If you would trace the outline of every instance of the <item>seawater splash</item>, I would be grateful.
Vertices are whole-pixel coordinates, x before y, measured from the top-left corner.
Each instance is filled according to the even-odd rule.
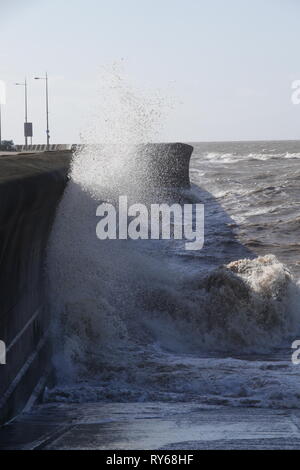
[[[129,191],[131,185],[136,192],[138,181],[132,181],[132,163],[140,144],[157,139],[161,113],[160,100],[141,97],[117,74],[103,81],[101,87],[100,114],[86,136],[88,144],[73,159],[69,182],[58,210],[48,249],[48,270],[50,307],[53,320],[54,363],[57,374],[57,387],[46,395],[49,400],[75,401],[120,400],[199,400],[209,403],[213,394],[217,404],[216,394],[235,394],[234,400],[240,405],[245,397],[244,382],[250,378],[233,372],[231,385],[223,374],[225,369],[238,368],[239,363],[229,364],[226,359],[213,359],[211,354],[235,354],[271,351],[295,330],[299,317],[299,296],[297,286],[289,270],[272,255],[251,259],[236,260],[219,267],[212,264],[205,272],[200,259],[194,258],[187,262],[180,260],[181,246],[173,240],[141,243],[128,240],[113,240],[99,241],[96,237],[96,206],[104,200],[113,201],[116,193],[123,189],[124,180]],[[213,228],[214,209],[207,223],[214,236],[207,251],[207,258],[212,258],[223,227]],[[194,197],[192,191],[178,191],[176,197],[182,204]],[[218,369],[213,376],[216,363]]]
[[[129,79],[125,77],[119,66],[115,64],[114,68],[103,69],[99,81],[98,95],[95,100],[95,108],[92,114],[92,119],[87,129],[83,134],[83,139],[85,146],[73,159],[71,171],[71,181],[78,184],[82,189],[94,194],[101,187],[117,189],[125,180],[133,184],[135,157],[137,146],[150,142],[158,141],[161,135],[163,116],[167,108],[167,104],[158,92],[144,92],[133,87],[130,83]]]
[[[75,154],[72,161],[68,184],[58,210],[48,250],[48,271],[51,311],[53,319],[54,359],[59,377],[73,377],[85,372],[92,363],[96,366],[101,363],[103,353],[110,361],[119,353],[119,347],[128,345],[126,317],[129,313],[135,315],[134,300],[139,279],[147,277],[147,261],[126,243],[110,241],[100,243],[96,236],[96,208],[99,203],[105,201],[113,202],[115,197],[125,187],[128,192],[132,187],[136,196],[144,192],[134,179],[135,171],[134,165],[136,154],[144,143],[159,139],[159,132],[162,127],[160,118],[164,108],[164,104],[158,94],[152,95],[136,91],[120,73],[116,66],[112,70],[104,71],[101,76],[97,103],[90,127],[86,131],[84,138],[86,143],[81,151]]]

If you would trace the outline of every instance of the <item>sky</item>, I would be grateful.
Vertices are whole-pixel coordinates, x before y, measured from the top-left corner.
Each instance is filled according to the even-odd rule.
[[[29,119],[34,125],[34,143],[45,143],[45,82],[32,80],[34,76],[49,73],[50,131],[51,143],[72,143],[79,142],[95,99],[99,77],[99,67],[121,61],[128,77],[138,89],[155,90],[173,100],[174,104],[165,117],[161,140],[194,142],[201,141],[300,139],[300,107],[291,102],[292,82],[300,79],[300,0],[25,0],[0,0],[0,79],[6,82],[6,104],[2,106],[2,139],[12,139],[17,143],[23,143],[23,88],[14,85],[28,77]]]

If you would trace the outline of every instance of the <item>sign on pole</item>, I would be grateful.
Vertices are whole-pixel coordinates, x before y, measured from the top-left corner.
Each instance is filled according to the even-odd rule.
[[[33,137],[33,126],[31,122],[26,122],[28,123],[24,123],[24,136],[27,137]]]

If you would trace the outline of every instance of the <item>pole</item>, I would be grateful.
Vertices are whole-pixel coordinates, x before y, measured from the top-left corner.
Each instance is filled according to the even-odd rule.
[[[28,108],[27,91],[27,81],[25,77],[25,83],[24,81],[25,87],[25,122],[27,125],[28,119]],[[28,141],[27,132],[25,132],[25,149],[27,150],[28,145]]]
[[[2,143],[2,123],[1,108],[1,102],[0,105],[0,147]]]
[[[48,83],[48,76],[47,71],[44,77],[34,77],[35,80],[45,80],[46,84],[46,122],[47,130],[46,128],[47,140],[47,149],[49,152],[50,148],[50,140],[49,121],[49,102]]]
[[[28,145],[27,126],[26,126],[28,122],[28,104],[27,85],[27,81],[26,76],[24,82],[20,83],[15,83],[15,85],[24,87],[24,94],[25,112],[25,118],[24,123],[25,121],[24,128],[25,146],[25,150],[27,150]]]
[[[50,142],[49,123],[49,105],[48,88],[48,75],[46,71],[46,113],[47,133],[47,149],[49,152],[50,148],[49,146]]]

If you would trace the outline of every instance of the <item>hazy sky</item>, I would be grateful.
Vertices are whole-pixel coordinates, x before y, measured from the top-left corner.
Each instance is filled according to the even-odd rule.
[[[300,78],[300,0],[62,0],[0,0],[0,78],[7,82],[7,103],[3,108],[3,138],[12,138],[17,142],[23,142],[23,89],[14,85],[26,75],[29,82],[29,119],[34,122],[35,143],[45,142],[44,83],[31,79],[48,71],[50,79],[50,126],[52,143],[78,142],[80,133],[95,97],[99,66],[122,60],[127,74],[139,88],[159,89],[162,94],[174,97],[176,104],[167,116],[163,139],[187,141],[216,140],[300,139],[300,106],[291,104],[291,82]]]

